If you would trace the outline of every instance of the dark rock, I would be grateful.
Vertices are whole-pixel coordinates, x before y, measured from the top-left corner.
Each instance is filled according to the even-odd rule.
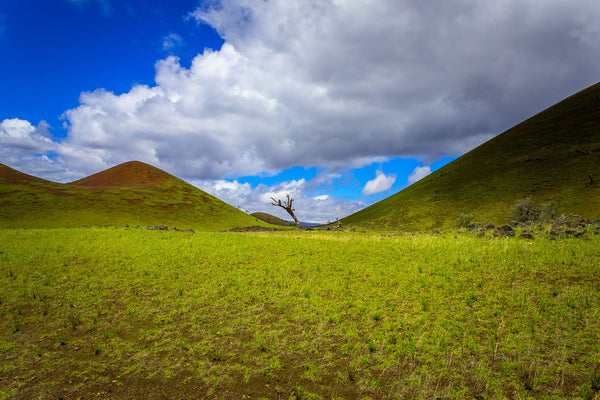
[[[568,228],[582,228],[588,225],[591,221],[587,219],[584,219],[578,216],[574,216],[566,219],[565,224],[566,224]]]
[[[579,220],[577,219],[569,219],[565,221],[566,226],[569,228],[575,228],[579,226]]]
[[[279,231],[283,229],[270,228],[259,226],[251,226],[249,227],[243,227],[233,228],[224,232],[259,232],[266,231],[264,232],[275,231]]]
[[[151,225],[153,226],[148,226],[147,225],[146,230],[157,230],[160,228],[156,225]]]
[[[584,235],[585,234],[585,230],[578,227],[572,228],[571,229],[570,227],[565,229],[565,234],[576,237],[580,237]]]
[[[530,230],[523,230],[520,235],[521,238],[530,239],[534,239],[534,236],[532,231]]]
[[[515,232],[513,228],[509,225],[507,224],[500,227],[498,227],[496,231],[497,231],[499,236],[508,237],[514,237],[516,233]]]
[[[164,231],[168,231],[169,229],[167,225],[160,225],[159,228],[159,230]]]

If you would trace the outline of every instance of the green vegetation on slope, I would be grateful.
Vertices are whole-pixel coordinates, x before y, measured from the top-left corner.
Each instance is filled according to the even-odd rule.
[[[306,232],[258,234],[203,233],[199,234],[119,229],[60,229],[52,230],[0,230],[0,398],[120,398],[310,399],[553,398],[594,398],[600,391],[600,236],[566,240],[478,239],[468,235],[449,236],[421,235],[394,236]]]
[[[70,184],[60,184],[32,177],[0,164],[0,228],[44,228],[117,225],[145,226],[150,225],[167,225],[172,227],[211,231],[266,224],[229,205],[197,188],[167,173],[149,165],[138,162],[128,162]]]
[[[487,142],[416,183],[396,194],[342,220],[346,227],[361,227],[379,230],[422,230],[453,227],[460,214],[473,214],[476,221],[502,224],[508,221],[512,206],[518,199],[530,197],[539,205],[551,201],[556,203],[559,215],[572,213],[592,219],[600,217],[600,83],[589,88],[551,107]]]

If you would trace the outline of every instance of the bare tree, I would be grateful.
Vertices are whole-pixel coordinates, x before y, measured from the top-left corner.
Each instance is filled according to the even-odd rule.
[[[278,206],[284,209],[291,215],[295,222],[298,228],[301,228],[301,225],[294,212],[295,211],[292,207],[292,206],[294,199],[289,196],[291,195],[287,194],[286,195],[287,201],[282,202],[281,200],[276,200],[275,198],[271,197],[273,201],[272,205],[274,206]]]

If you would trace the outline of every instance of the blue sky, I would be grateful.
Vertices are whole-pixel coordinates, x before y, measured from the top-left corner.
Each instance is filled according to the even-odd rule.
[[[7,0],[0,3],[2,34],[0,38],[0,53],[8,55],[0,65],[0,73],[3,78],[0,82],[0,119],[17,117],[33,121],[46,120],[54,129],[53,134],[64,137],[60,117],[63,112],[77,105],[80,93],[102,88],[119,93],[128,92],[134,84],[154,84],[155,61],[175,53],[185,65],[204,48],[219,49],[223,41],[209,25],[199,25],[185,16],[198,4],[193,0],[175,0],[155,2],[136,0],[125,1],[61,0]],[[165,41],[169,42],[169,35],[177,35],[180,41],[171,39],[172,47],[165,46]]]
[[[594,0],[559,1],[505,0],[492,3],[479,0],[448,0],[438,4],[405,0],[354,1],[214,0],[207,1],[77,0],[2,0],[0,8],[0,162],[27,173],[57,181],[68,182],[130,160],[140,160],[166,170],[236,206],[251,211],[266,211],[286,217],[269,203],[269,197],[291,193],[296,199],[297,212],[301,220],[321,222],[340,218],[391,195],[522,120],[599,80],[600,4]]]

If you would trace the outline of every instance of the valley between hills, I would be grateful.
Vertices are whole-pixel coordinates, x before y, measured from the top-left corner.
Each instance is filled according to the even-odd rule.
[[[557,215],[576,215],[592,220],[600,217],[600,85],[596,84],[562,101],[499,135],[405,189],[342,220],[343,227],[381,231],[423,231],[455,228],[460,215],[472,215],[475,222],[504,225],[511,220],[511,209],[516,201],[530,197],[538,205],[553,202]],[[261,219],[248,215],[174,176],[144,163],[131,161],[68,184],[55,183],[27,175],[0,164],[0,227],[6,228],[99,226],[110,225],[166,225],[206,231],[215,231],[252,226],[267,226],[263,219],[273,220],[277,226],[283,223],[263,213]]]
[[[434,399],[600,399],[600,87],[599,83],[568,98],[490,140],[409,187],[334,224],[309,230],[293,228],[265,213],[250,215],[153,166],[133,160],[71,183],[49,182],[0,164],[0,399]],[[168,230],[141,229],[164,224]]]

